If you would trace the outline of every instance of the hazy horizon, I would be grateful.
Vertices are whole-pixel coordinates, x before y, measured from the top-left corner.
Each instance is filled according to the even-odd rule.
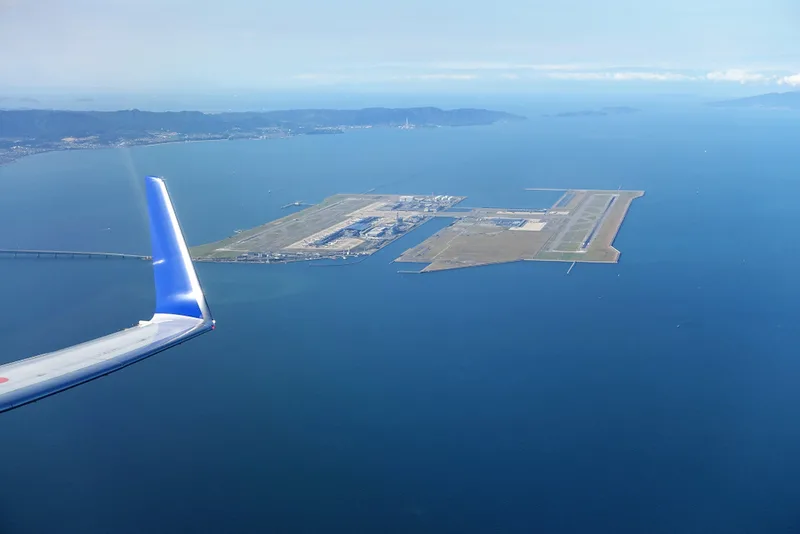
[[[0,110],[29,109],[42,109],[88,111],[112,111],[130,109],[149,111],[193,111],[210,112],[233,111],[260,111],[313,108],[326,109],[359,109],[373,107],[401,108],[410,107],[438,107],[444,109],[471,107],[493,109],[522,114],[538,108],[571,111],[601,106],[630,106],[645,110],[654,110],[703,106],[707,103],[762,94],[769,91],[755,89],[751,86],[737,86],[738,91],[677,92],[671,93],[649,91],[549,91],[522,93],[483,93],[364,91],[294,91],[239,93],[97,93],[85,92],[63,93],[55,91],[5,92],[0,88]]]
[[[0,89],[3,93],[47,91],[66,93],[212,93],[304,91],[340,91],[467,93],[510,93],[580,91],[623,91],[752,94],[800,87],[800,42],[794,34],[800,20],[800,6],[788,0],[772,0],[760,3],[744,0],[709,0],[698,5],[690,0],[661,0],[644,4],[628,0],[547,2],[542,0],[498,0],[490,10],[474,0],[463,2],[410,0],[402,3],[376,4],[360,0],[345,0],[332,5],[315,2],[258,3],[250,0],[237,0],[199,5],[185,0],[96,1],[0,0],[0,47],[14,52],[0,57]]]

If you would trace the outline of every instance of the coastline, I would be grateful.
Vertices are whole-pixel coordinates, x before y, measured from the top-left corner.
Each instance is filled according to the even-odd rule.
[[[69,147],[65,146],[61,147],[35,149],[31,152],[22,154],[17,157],[9,159],[0,159],[0,167],[18,162],[26,158],[52,152],[80,151],[101,150],[108,150],[132,148],[147,147],[176,144],[184,144],[223,142],[238,141],[264,141],[276,139],[284,139],[297,136],[292,134],[282,136],[270,137],[236,138],[237,139],[198,139],[176,140],[163,141],[148,143],[142,143],[122,145],[83,146]]]
[[[256,140],[312,135],[338,135],[354,129],[397,128],[404,130],[431,128],[491,125],[500,122],[525,119],[525,117],[504,112],[481,109],[462,109],[444,110],[437,108],[371,108],[356,110],[291,110],[264,112],[234,112],[210,114],[195,111],[173,112],[154,112],[137,110],[99,111],[27,110],[0,110],[0,121],[9,120],[4,125],[0,142],[0,165],[11,163],[27,156],[56,151],[113,148],[207,141]]]

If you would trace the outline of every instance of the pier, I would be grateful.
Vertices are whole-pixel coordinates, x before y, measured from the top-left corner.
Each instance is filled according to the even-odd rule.
[[[294,207],[305,207],[312,206],[312,204],[309,204],[302,201],[296,201],[285,205],[280,208],[282,209],[286,209]]]
[[[23,257],[39,257],[56,258],[60,257],[77,258],[93,258],[124,259],[153,260],[151,256],[110,252],[63,251],[51,250],[11,249],[0,249],[0,256]]]

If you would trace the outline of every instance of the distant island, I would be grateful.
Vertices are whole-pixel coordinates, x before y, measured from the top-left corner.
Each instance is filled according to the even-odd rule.
[[[775,93],[771,93],[749,97],[715,102],[708,104],[713,107],[744,108],[758,108],[780,110],[800,110],[800,91],[790,91],[792,92]]]
[[[622,106],[615,106],[611,107],[604,107],[598,110],[585,110],[565,112],[558,113],[551,115],[544,115],[544,117],[566,118],[579,117],[597,117],[613,115],[624,115],[636,113],[641,111],[635,108]]]
[[[349,129],[360,129],[378,127],[391,127],[403,129],[487,125],[499,122],[523,120],[524,117],[503,112],[480,109],[464,109],[444,110],[433,107],[414,108],[371,108],[356,110],[311,109],[259,112],[206,113],[195,111],[169,112],[150,112],[133,109],[113,112],[41,110],[0,110],[0,165],[28,155],[55,150],[102,148],[211,140],[262,139],[300,135],[340,134]]]

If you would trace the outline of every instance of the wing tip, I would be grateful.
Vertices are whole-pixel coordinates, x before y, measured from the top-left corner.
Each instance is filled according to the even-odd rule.
[[[153,250],[153,265],[156,288],[156,314],[180,315],[200,319],[212,330],[216,324],[211,314],[189,253],[181,227],[163,177],[145,176]]]
[[[145,178],[146,183],[165,183],[163,177],[151,175],[146,175]]]

